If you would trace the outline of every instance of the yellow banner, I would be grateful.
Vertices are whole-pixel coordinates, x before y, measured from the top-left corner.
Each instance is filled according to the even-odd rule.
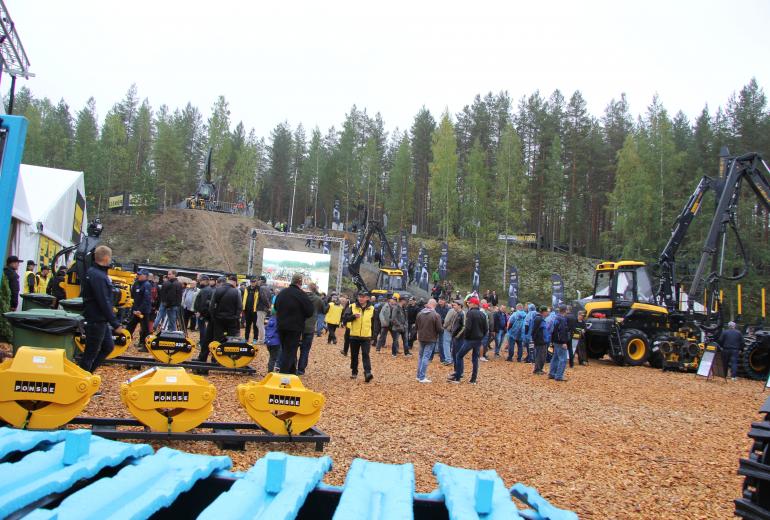
[[[43,265],[49,265],[55,255],[62,247],[59,243],[43,235],[40,235],[38,262],[38,270]]]
[[[123,195],[115,195],[117,196],[113,196],[109,197],[108,201],[108,205],[109,209],[117,209],[122,207],[123,205]]]

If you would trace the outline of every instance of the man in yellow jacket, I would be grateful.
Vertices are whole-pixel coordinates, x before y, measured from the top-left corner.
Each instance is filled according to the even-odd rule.
[[[372,338],[374,309],[370,302],[368,292],[360,291],[357,296],[357,301],[348,306],[342,316],[342,323],[349,327],[351,360],[351,379],[356,379],[358,375],[358,359],[360,350],[364,369],[364,379],[367,384],[374,378],[371,372],[370,349],[370,342]]]
[[[340,324],[343,309],[338,300],[337,296],[334,296],[329,304],[329,309],[326,315],[326,321],[328,333],[327,340],[327,344],[337,344],[336,330]]]
[[[52,278],[50,271],[50,266],[43,264],[40,268],[39,272],[36,276],[36,287],[35,292],[39,294],[47,294],[47,290],[49,282]]]

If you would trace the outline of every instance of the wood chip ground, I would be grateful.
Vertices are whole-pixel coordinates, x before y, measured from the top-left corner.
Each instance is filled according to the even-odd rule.
[[[350,381],[349,359],[341,355],[340,346],[326,345],[326,337],[315,340],[307,373],[302,379],[307,388],[324,393],[327,400],[318,427],[332,437],[324,452],[335,462],[325,481],[340,486],[354,457],[392,463],[412,462],[415,466],[417,491],[428,492],[437,486],[431,470],[435,462],[476,469],[495,469],[509,487],[518,481],[534,487],[553,504],[576,511],[583,518],[732,518],[733,500],[741,495],[742,478],[736,475],[739,457],[746,456],[750,443],[746,433],[765,397],[762,382],[743,380],[735,382],[697,378],[692,374],[664,372],[646,367],[618,367],[607,361],[594,361],[590,366],[567,369],[568,382],[560,383],[530,374],[532,365],[508,363],[502,357],[480,365],[479,385],[451,385],[445,381],[450,368],[441,366],[436,355],[427,372],[433,384],[419,384],[416,380],[417,357],[392,357],[389,350],[372,353],[374,382]],[[200,453],[225,454],[232,458],[235,469],[245,470],[271,449],[315,457],[313,445],[249,444],[246,451],[222,451],[207,442],[176,443],[172,447]],[[92,399],[83,415],[114,417],[129,416],[119,397],[120,383],[136,373],[120,366],[104,366],[98,372],[103,378],[103,397]],[[249,421],[237,400],[235,386],[251,378],[213,373],[206,378],[217,386],[218,394],[212,420]],[[266,371],[267,353],[262,347],[253,363],[259,380]],[[465,369],[470,372],[470,356]]]

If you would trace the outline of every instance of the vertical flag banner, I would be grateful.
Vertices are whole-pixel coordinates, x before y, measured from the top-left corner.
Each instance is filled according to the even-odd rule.
[[[562,278],[560,275],[554,273],[551,275],[552,291],[552,308],[555,309],[561,304],[564,303],[564,286]]]
[[[328,239],[328,234],[325,234],[324,236],[323,247],[323,251],[322,249],[323,254],[330,254],[330,242]]]
[[[399,268],[403,270],[404,274],[403,281],[403,286],[406,287],[408,280],[408,275],[407,271],[408,267],[408,250],[407,235],[405,230],[401,230],[400,247],[400,261]]]
[[[474,259],[474,264],[472,282],[472,291],[478,293],[480,286],[480,256],[477,252]]]
[[[441,281],[447,280],[448,276],[448,244],[446,243],[442,243],[438,269]]]
[[[424,251],[424,247],[420,246],[418,253],[418,257],[414,267],[413,276],[412,278],[413,282],[419,286],[421,285],[421,270],[423,261]]]
[[[514,308],[518,301],[519,282],[517,269],[515,266],[511,266],[509,272],[508,297],[508,307]]]
[[[348,240],[344,240],[343,247],[343,276],[349,276],[350,274],[348,270],[348,266],[350,258],[350,249]]]
[[[341,218],[340,205],[339,199],[335,199],[333,208],[332,229],[335,230],[342,230],[340,218]]]
[[[429,285],[430,281],[429,270],[428,263],[429,265],[429,258],[427,252],[424,251],[422,257],[420,280],[419,287],[426,291],[430,290],[429,289]]]

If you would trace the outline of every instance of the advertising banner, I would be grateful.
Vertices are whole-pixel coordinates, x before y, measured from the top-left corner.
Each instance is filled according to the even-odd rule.
[[[564,286],[562,278],[560,275],[554,273],[551,275],[552,291],[552,308],[557,309],[560,304],[564,303]]]
[[[519,281],[518,276],[517,268],[515,266],[511,266],[509,272],[508,297],[508,305],[512,310],[518,302]]]
[[[474,259],[474,265],[472,279],[472,291],[478,293],[480,286],[480,257],[477,252]]]
[[[263,255],[261,274],[266,277],[268,285],[274,288],[283,288],[288,286],[294,273],[303,273],[303,284],[316,283],[320,292],[328,293],[330,265],[330,255],[289,250],[281,250],[264,248]]]
[[[441,281],[447,280],[448,272],[448,244],[446,243],[442,243],[438,269]]]

